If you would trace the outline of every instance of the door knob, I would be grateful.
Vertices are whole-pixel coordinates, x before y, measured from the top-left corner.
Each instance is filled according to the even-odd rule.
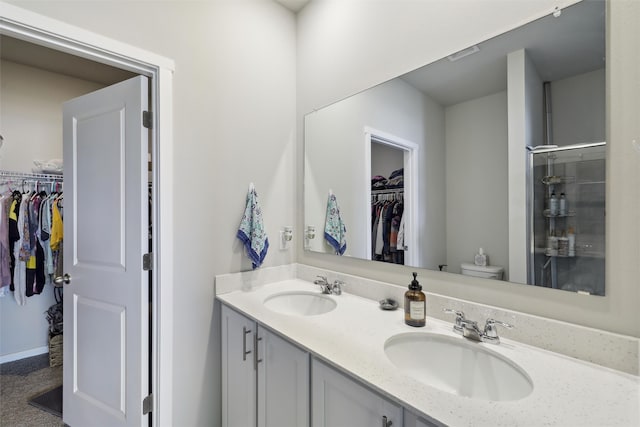
[[[53,281],[55,285],[55,286],[60,287],[71,282],[71,278],[69,274],[64,274],[63,276],[59,276],[55,277]]]

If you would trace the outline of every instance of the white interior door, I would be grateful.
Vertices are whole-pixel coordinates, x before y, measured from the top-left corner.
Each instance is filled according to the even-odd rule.
[[[142,256],[148,251],[147,157],[149,132],[142,124],[142,112],[148,106],[148,81],[146,77],[139,76],[70,101],[64,104],[64,191],[64,268],[69,277],[64,296],[64,326],[63,420],[69,426],[140,426],[148,424],[148,415],[143,415],[142,402],[149,391],[149,339],[148,272],[143,270]]]

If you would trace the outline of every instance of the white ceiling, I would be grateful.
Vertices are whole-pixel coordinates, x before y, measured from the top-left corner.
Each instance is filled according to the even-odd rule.
[[[559,18],[548,16],[510,32],[478,44],[479,52],[454,62],[443,59],[401,76],[404,80],[425,93],[440,104],[445,106],[506,90],[506,54],[525,47],[544,81],[551,81],[604,67],[605,50],[604,39],[604,0],[581,2],[564,10]],[[134,76],[130,72],[6,36],[0,36],[0,58],[7,60],[56,72],[61,74],[109,85]],[[306,5],[310,0],[276,0],[295,13]],[[597,25],[585,25],[590,22],[597,22]]]
[[[46,70],[60,74],[103,84],[107,86],[127,79],[136,75],[130,72],[92,61],[83,58],[7,36],[1,35],[0,40],[0,58],[9,61]]]
[[[452,62],[445,58],[400,77],[423,92],[442,105],[447,106],[506,90],[507,78],[507,54],[520,49],[525,48],[543,81],[552,81],[598,69],[604,68],[605,46],[605,15],[604,1],[585,1],[565,9],[559,17],[547,16],[510,32],[478,44],[479,52]]]
[[[106,65],[87,60],[83,58],[7,36],[0,35],[0,59],[34,67],[69,76],[103,84],[107,86],[127,79],[133,76],[133,73]],[[312,0],[274,0],[288,9],[296,13]]]

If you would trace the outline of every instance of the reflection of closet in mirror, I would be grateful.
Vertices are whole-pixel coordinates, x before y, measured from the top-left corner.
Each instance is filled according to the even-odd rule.
[[[404,264],[404,223],[402,219],[404,208],[403,200],[404,188],[404,150],[377,141],[372,137],[371,146],[371,191],[372,259],[378,261],[389,262],[397,264]]]
[[[416,173],[416,168],[412,166],[417,157],[417,145],[392,135],[366,128],[365,133],[365,153],[368,172],[368,182],[370,205],[367,211],[369,227],[369,234],[367,238],[367,252],[372,260],[404,265],[416,255],[416,251],[409,250],[415,247],[411,208],[417,203],[411,195],[417,179],[412,175]]]

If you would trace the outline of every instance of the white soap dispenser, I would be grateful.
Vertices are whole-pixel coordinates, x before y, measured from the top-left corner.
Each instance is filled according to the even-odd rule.
[[[475,265],[480,266],[486,266],[488,263],[488,259],[486,254],[484,253],[483,248],[479,248],[479,250],[474,259]]]

